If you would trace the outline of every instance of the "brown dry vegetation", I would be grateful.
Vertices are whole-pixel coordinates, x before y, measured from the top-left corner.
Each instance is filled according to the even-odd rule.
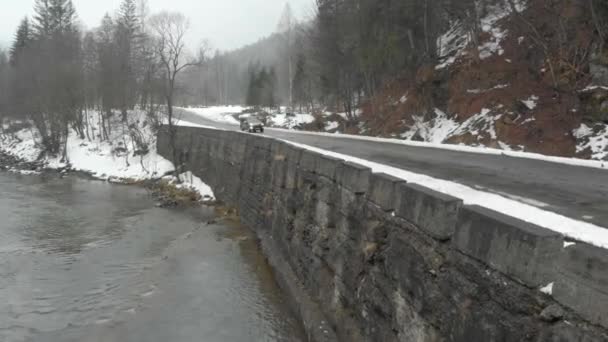
[[[547,1],[543,0],[531,0],[526,10],[519,15],[513,14],[498,23],[508,33],[501,43],[504,53],[480,60],[474,48],[448,68],[436,71],[433,66],[420,67],[415,78],[398,79],[387,85],[374,99],[369,101],[362,107],[363,113],[361,118],[367,130],[359,133],[377,136],[394,136],[405,131],[412,122],[412,115],[426,115],[430,120],[434,108],[439,108],[460,123],[485,108],[492,109],[503,115],[496,123],[497,140],[513,146],[525,146],[526,150],[546,154],[562,156],[574,156],[576,141],[571,132],[584,121],[593,120],[599,105],[608,95],[598,99],[597,94],[580,93],[591,81],[589,62],[593,47],[594,29],[586,2],[575,0]],[[450,138],[447,143],[482,143],[487,146],[496,147],[497,142],[485,135],[479,140],[470,134]],[[536,109],[529,109],[521,102],[533,95],[538,97]],[[398,99],[407,94],[407,103],[401,103]],[[476,94],[466,90],[472,89],[482,90]],[[578,157],[588,157],[588,153],[583,153]],[[491,89],[501,85],[508,85],[503,88]],[[481,37],[481,43],[489,37]]]

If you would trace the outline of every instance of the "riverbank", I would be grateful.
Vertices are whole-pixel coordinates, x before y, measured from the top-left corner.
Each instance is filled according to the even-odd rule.
[[[140,111],[131,111],[126,122],[120,121],[120,115],[115,115],[113,120],[103,133],[97,112],[86,113],[85,118],[88,125],[84,137],[74,131],[70,131],[65,147],[65,152],[60,156],[53,156],[45,154],[41,143],[42,139],[39,133],[30,123],[21,121],[6,121],[2,123],[3,129],[0,135],[0,170],[23,174],[56,174],[63,175],[75,173],[85,177],[112,183],[144,186],[150,191],[160,207],[190,206],[200,204],[215,204],[215,197],[212,190],[197,177],[188,172],[175,175],[175,167],[172,162],[156,154],[155,118],[149,117],[147,113]]]

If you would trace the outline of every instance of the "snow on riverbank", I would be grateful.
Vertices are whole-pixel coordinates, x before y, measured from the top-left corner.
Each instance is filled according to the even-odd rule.
[[[135,182],[161,178],[175,170],[173,163],[158,154],[156,148],[156,133],[144,112],[134,111],[129,113],[128,123],[122,123],[116,114],[108,139],[101,139],[101,125],[98,113],[93,112],[87,113],[87,119],[90,125],[88,137],[82,138],[74,131],[70,132],[66,147],[66,160],[62,156],[54,157],[48,157],[42,160],[38,160],[45,168],[54,169],[66,169],[85,172],[98,179],[116,182]],[[35,162],[42,153],[41,136],[34,127],[28,127],[11,134],[0,135],[0,150],[27,162]],[[210,188],[199,179],[191,174],[182,174],[180,178],[179,187],[191,189],[198,192],[205,200],[213,199],[214,195]]]
[[[34,162],[40,155],[41,151],[37,143],[39,140],[38,134],[36,130],[32,128],[23,128],[14,133],[8,134],[0,134],[0,150],[17,158],[26,162]],[[8,125],[5,129],[9,129]]]
[[[567,237],[603,248],[608,248],[608,229],[585,222],[573,219],[495,194],[477,190],[467,186],[453,182],[439,179],[350,156],[296,143],[286,140],[290,144],[325,155],[359,164],[370,168],[376,173],[385,173],[405,180],[410,183],[416,183],[432,189],[462,199],[466,205],[478,205],[492,210],[510,215],[515,212],[517,218],[557,232]]]

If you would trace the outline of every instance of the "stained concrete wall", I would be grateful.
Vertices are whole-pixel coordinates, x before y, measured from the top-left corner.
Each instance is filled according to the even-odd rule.
[[[314,341],[607,341],[608,335],[608,252],[582,243],[564,244],[563,237],[549,230],[480,207],[463,205],[460,200],[384,174],[373,174],[370,168],[317,154],[280,141],[261,136],[209,129],[180,127],[176,133],[177,155],[182,159],[184,168],[191,171],[211,186],[220,200],[238,209],[242,222],[256,231],[282,285],[289,293]],[[159,152],[168,158],[172,155],[167,132],[160,131],[158,143]],[[552,289],[552,296],[541,292],[541,288]]]

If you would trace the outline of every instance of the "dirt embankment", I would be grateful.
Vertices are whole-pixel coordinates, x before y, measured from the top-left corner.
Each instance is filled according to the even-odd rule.
[[[524,10],[515,13],[506,8],[508,14],[484,28],[477,46],[468,45],[453,55],[454,61],[446,67],[428,65],[420,67],[413,77],[402,77],[387,84],[377,96],[363,105],[359,127],[348,132],[361,134],[457,144],[477,145],[528,151],[559,156],[590,158],[593,152],[607,148],[606,144],[590,148],[589,139],[605,128],[608,121],[608,72],[608,56],[598,50],[597,37],[587,2],[570,0],[554,1],[530,0]],[[589,126],[588,136],[578,136],[577,131],[583,125]],[[440,134],[432,133],[438,130],[445,130]]]

